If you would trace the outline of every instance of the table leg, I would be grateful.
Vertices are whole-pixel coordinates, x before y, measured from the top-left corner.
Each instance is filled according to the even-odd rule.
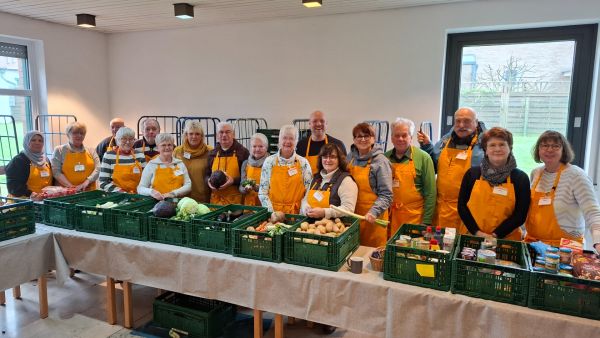
[[[0,305],[5,305],[6,300],[5,295],[5,291],[3,290],[4,291],[0,291]]]
[[[38,280],[39,300],[40,312],[40,318],[47,318],[48,316],[48,307],[47,286],[47,281],[46,277],[43,275],[38,278]]]
[[[295,317],[292,317],[288,316],[287,324],[290,325],[294,325],[295,323]]]
[[[253,310],[254,318],[254,338],[262,338],[263,334],[263,311],[256,309]]]
[[[107,276],[106,278],[107,298],[106,311],[107,309],[107,323],[111,325],[116,324],[116,320],[117,314],[116,309],[115,288],[115,284],[114,279]]]
[[[123,286],[124,308],[124,327],[130,329],[133,325],[133,319],[132,296],[132,287],[131,282],[123,281],[122,288]]]
[[[21,293],[20,286],[16,286],[14,287],[13,288],[13,298],[17,299],[21,299]]]
[[[306,326],[309,328],[314,328],[314,322],[310,321],[306,321]]]
[[[279,314],[275,314],[275,338],[283,338],[284,336],[283,316],[284,315]]]

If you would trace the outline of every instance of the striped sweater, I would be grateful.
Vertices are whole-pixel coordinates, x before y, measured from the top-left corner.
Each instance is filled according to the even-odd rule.
[[[100,188],[101,189],[108,192],[121,192],[124,191],[114,184],[112,178],[113,173],[116,162],[116,151],[112,150],[105,153],[102,160],[99,178]],[[143,169],[145,165],[145,158],[143,153],[136,151],[135,150],[134,154],[128,155],[119,154],[119,165],[133,165],[137,159]]]
[[[568,165],[562,172],[555,193],[555,199],[553,205],[556,216],[561,229],[575,237],[579,237],[584,235],[586,228],[590,228],[592,235],[593,243],[600,243],[600,207],[596,198],[593,184],[591,180],[582,169],[574,165]],[[552,173],[546,172],[543,166],[533,170],[531,176],[532,189],[541,173],[542,176],[536,190],[537,192],[549,192],[552,188],[557,173]]]

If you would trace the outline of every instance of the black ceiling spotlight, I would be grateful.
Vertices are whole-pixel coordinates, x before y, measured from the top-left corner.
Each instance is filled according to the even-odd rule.
[[[88,28],[96,27],[95,16],[96,15],[86,14],[76,14],[77,20],[77,25],[81,27]]]
[[[308,8],[322,7],[322,0],[302,0],[303,5]]]
[[[187,3],[178,3],[174,4],[174,12],[176,17],[180,19],[192,19],[194,16],[194,7],[191,5]]]

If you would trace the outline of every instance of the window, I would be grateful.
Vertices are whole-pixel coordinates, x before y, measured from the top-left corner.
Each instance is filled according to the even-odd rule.
[[[454,111],[460,106],[469,106],[475,109],[487,128],[499,126],[509,129],[514,135],[514,153],[519,167],[528,173],[537,165],[533,160],[531,150],[539,135],[544,131],[550,129],[564,133],[575,148],[576,156],[575,163],[583,168],[589,115],[597,25],[581,25],[560,27],[485,32],[450,34],[448,38],[443,104],[442,132],[446,133],[452,129]]]

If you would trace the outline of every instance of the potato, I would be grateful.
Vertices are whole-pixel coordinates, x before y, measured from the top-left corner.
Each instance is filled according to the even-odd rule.
[[[303,232],[303,229],[299,228],[298,228],[294,231],[299,232]]]
[[[249,226],[245,229],[248,231],[256,231],[254,227],[253,226]]]
[[[314,224],[309,224],[308,227],[308,229],[316,229],[316,225]]]
[[[325,227],[327,232],[331,232],[333,231],[333,227],[331,223],[327,223]]]
[[[309,228],[307,231],[307,233],[311,234],[315,234],[316,230],[315,228]]]
[[[338,232],[343,233],[347,227],[342,223],[340,223],[339,225],[338,223],[340,231]]]
[[[325,227],[326,226],[321,225],[320,224],[317,228],[318,231],[322,234],[326,233],[327,231]]]
[[[334,222],[335,220],[335,223],[342,223],[341,219],[339,218],[335,218]]]
[[[308,230],[309,226],[309,223],[307,222],[302,222],[300,226],[301,229],[305,231]]]
[[[272,213],[270,217],[270,220],[272,223],[283,222],[285,221],[285,215],[283,212],[279,211],[276,211]]]
[[[337,224],[332,227],[332,231],[335,233],[340,233],[340,229]]]

